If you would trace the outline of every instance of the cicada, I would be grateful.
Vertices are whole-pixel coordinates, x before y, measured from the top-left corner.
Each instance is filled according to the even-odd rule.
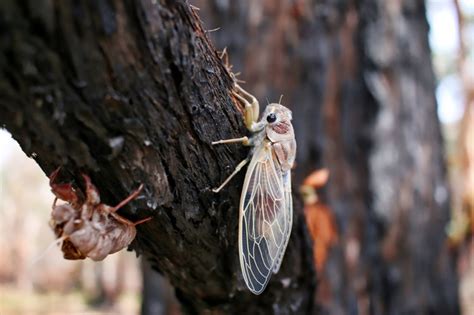
[[[245,106],[245,124],[253,136],[215,141],[211,144],[235,143],[239,142],[252,147],[249,156],[237,165],[235,171],[213,192],[218,192],[249,162],[241,194],[239,210],[239,237],[238,241],[240,264],[245,283],[251,292],[258,295],[264,291],[272,274],[278,272],[291,234],[293,211],[291,180],[291,169],[295,160],[296,144],[293,127],[291,123],[292,117],[291,110],[278,103],[267,104],[262,117],[259,121],[259,104],[255,97],[236,84],[233,93],[238,100]]]

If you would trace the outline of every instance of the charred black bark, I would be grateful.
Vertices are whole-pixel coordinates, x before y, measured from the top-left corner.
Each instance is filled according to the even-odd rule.
[[[230,96],[232,82],[213,46],[209,42],[193,8],[183,1],[111,1],[22,1],[6,0],[0,2],[0,124],[11,132],[26,153],[35,159],[47,175],[59,165],[63,166],[64,180],[73,180],[81,172],[88,173],[99,190],[104,203],[112,205],[125,197],[142,182],[145,186],[141,197],[125,208],[122,214],[133,220],[151,215],[155,219],[138,227],[138,235],[133,247],[149,259],[153,267],[167,276],[175,287],[184,310],[190,313],[237,314],[310,313],[315,282],[311,272],[311,256],[302,218],[298,212],[288,250],[279,274],[275,276],[264,294],[258,297],[252,295],[243,287],[237,256],[237,216],[242,174],[234,180],[224,192],[217,195],[209,190],[222,181],[245,155],[247,150],[236,145],[211,147],[212,140],[240,136],[246,133],[241,114]]]
[[[454,261],[447,251],[445,229],[449,214],[449,195],[444,167],[442,143],[434,95],[434,80],[427,37],[428,29],[423,1],[385,1],[381,0],[347,1],[196,1],[207,29],[220,29],[210,34],[219,49],[227,46],[235,71],[242,71],[246,89],[255,92],[260,99],[278,100],[280,94],[284,94],[283,104],[293,109],[295,130],[298,145],[296,186],[311,171],[324,165],[332,172],[325,196],[337,218],[340,236],[339,245],[334,248],[318,289],[318,305],[329,314],[458,314],[457,283]]]

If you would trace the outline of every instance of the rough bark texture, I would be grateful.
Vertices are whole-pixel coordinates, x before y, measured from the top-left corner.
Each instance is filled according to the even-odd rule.
[[[207,29],[221,28],[211,34],[218,49],[226,47],[236,71],[242,71],[242,78],[248,83],[243,86],[263,100],[266,96],[273,102],[283,93],[283,104],[293,109],[295,130],[298,144],[297,167],[297,183],[312,170],[322,166],[330,167],[331,177],[325,196],[337,218],[340,244],[334,248],[318,287],[318,304],[326,314],[458,314],[457,283],[453,260],[447,251],[445,229],[449,214],[449,195],[444,166],[442,144],[434,94],[434,80],[427,37],[428,28],[423,0],[386,1],[382,0],[346,1],[281,0],[275,1],[194,1]]]
[[[215,195],[209,190],[224,179],[248,151],[236,145],[211,147],[212,140],[241,136],[246,133],[241,114],[230,96],[231,80],[200,24],[195,11],[184,1],[147,0],[135,1],[106,0],[92,1],[5,0],[0,2],[0,124],[11,132],[27,154],[35,159],[47,175],[59,165],[63,166],[63,180],[74,180],[80,172],[88,173],[98,188],[105,203],[112,205],[125,197],[142,182],[145,186],[142,196],[123,209],[122,214],[133,220],[152,215],[154,220],[139,226],[134,248],[149,259],[153,267],[166,275],[174,286],[184,309],[187,313],[240,314],[269,314],[310,313],[315,282],[311,265],[311,256],[301,212],[297,211],[291,240],[280,273],[274,277],[263,296],[253,296],[243,286],[237,256],[237,225],[239,197],[243,174],[237,177],[222,193]]]

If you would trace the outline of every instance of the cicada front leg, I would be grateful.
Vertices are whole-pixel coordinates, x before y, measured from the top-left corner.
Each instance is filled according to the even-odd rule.
[[[235,86],[236,91],[233,91],[233,95],[241,102],[243,103],[245,110],[244,118],[245,124],[249,131],[254,132],[258,129],[257,123],[259,114],[259,104],[256,98],[242,88],[236,83]],[[217,193],[250,161],[248,157],[237,165],[235,169],[219,187],[213,189],[213,191]],[[247,146],[252,144],[251,139],[245,136],[239,138],[225,139],[212,142],[212,145],[220,144],[233,143],[241,143]]]
[[[256,98],[251,94],[246,91],[239,85],[235,84],[236,91],[233,91],[233,95],[242,102],[245,108],[245,117],[244,115],[246,127],[252,132],[256,132],[256,124],[258,120],[259,114],[259,104]]]
[[[243,103],[245,109],[244,118],[245,124],[249,131],[253,132],[257,131],[258,127],[257,123],[259,115],[259,104],[256,98],[242,88],[236,83],[235,86],[236,92],[235,89],[232,93],[239,101]],[[244,136],[244,137],[228,139],[223,139],[216,141],[212,142],[212,145],[230,143],[236,143],[240,142],[244,145],[251,145],[248,137]]]

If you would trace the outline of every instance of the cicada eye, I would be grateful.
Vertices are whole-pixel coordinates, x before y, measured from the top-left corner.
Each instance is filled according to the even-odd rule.
[[[269,114],[268,114],[266,119],[268,123],[272,123],[276,121],[277,117],[276,117],[275,113],[271,113]]]

